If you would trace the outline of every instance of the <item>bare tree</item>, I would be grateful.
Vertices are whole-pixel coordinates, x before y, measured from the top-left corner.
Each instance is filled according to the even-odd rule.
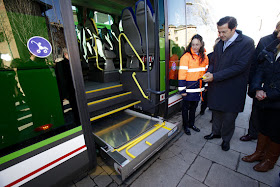
[[[44,33],[45,31],[45,27],[42,27],[42,18],[43,20],[46,18],[42,17],[40,6],[40,5],[34,1],[30,0],[4,0],[4,2],[7,12],[7,16],[8,14],[10,24],[12,28],[13,33],[19,40],[22,44],[26,46],[27,44],[28,39],[37,34],[38,33]]]

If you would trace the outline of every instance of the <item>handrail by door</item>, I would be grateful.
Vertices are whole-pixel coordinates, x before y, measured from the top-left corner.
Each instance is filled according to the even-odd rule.
[[[144,63],[137,52],[136,51],[135,49],[127,37],[124,33],[121,33],[118,38],[119,40],[119,49],[120,65],[120,71],[122,71],[123,70],[122,65],[122,59],[121,44],[121,37],[123,36],[126,40],[137,57],[140,62],[141,62],[142,66],[142,71],[145,71],[145,67]]]

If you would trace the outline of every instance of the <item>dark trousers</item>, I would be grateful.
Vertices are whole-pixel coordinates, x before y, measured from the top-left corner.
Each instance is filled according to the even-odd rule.
[[[258,137],[258,135],[260,124],[260,109],[257,105],[255,100],[254,98],[253,102],[251,114],[249,122],[249,126],[248,133],[251,137],[256,138]]]
[[[238,113],[226,112],[218,111],[214,110],[212,111],[213,117],[212,133],[215,135],[221,135],[224,142],[230,142],[231,139],[233,135],[235,128],[235,121],[238,115]]]
[[[207,91],[202,93],[203,101],[201,101],[201,111],[205,112],[204,111],[206,110],[208,103],[208,92]]]
[[[186,127],[192,127],[194,125],[195,119],[195,115],[196,109],[198,105],[198,102],[200,101],[187,101],[183,100],[182,110],[183,126]]]

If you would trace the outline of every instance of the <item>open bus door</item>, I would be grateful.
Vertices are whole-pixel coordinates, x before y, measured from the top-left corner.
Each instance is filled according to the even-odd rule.
[[[169,46],[165,44],[166,37],[164,28],[160,26],[159,17],[161,17],[161,24],[165,24],[165,15],[164,8],[166,5],[163,0],[157,0],[150,2],[149,0],[115,1],[84,1],[72,0],[73,20],[69,25],[75,25],[76,37],[83,74],[92,130],[99,150],[102,157],[111,164],[124,180],[177,134],[180,130],[180,126],[166,122],[163,118],[158,116],[164,116],[164,111],[165,103],[160,101],[160,95],[166,91],[164,87],[160,90],[161,84],[165,84],[165,81],[161,82],[160,78],[165,76],[165,51]],[[164,41],[164,46],[160,49],[160,41]],[[163,70],[161,68],[160,61],[162,61]]]
[[[87,107],[83,86],[80,62],[73,60],[72,51],[68,51],[70,63],[66,58],[67,48],[71,49],[69,39],[69,33],[64,21],[65,11],[61,15],[60,1],[6,0],[0,0],[0,52],[1,56],[0,77],[0,103],[0,186],[46,186],[63,185],[73,178],[94,168],[96,164],[95,144],[91,133]],[[69,11],[72,17],[72,12],[69,0]]]

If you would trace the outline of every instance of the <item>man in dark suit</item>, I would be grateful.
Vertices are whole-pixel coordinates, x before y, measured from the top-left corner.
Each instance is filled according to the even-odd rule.
[[[259,42],[252,58],[250,73],[249,80],[249,88],[251,84],[251,80],[256,70],[257,60],[257,58],[261,51],[275,40],[277,39],[277,33],[280,32],[280,21],[276,24],[276,28],[273,33],[262,38],[261,38]],[[245,135],[240,138],[241,141],[249,141],[254,140],[258,138],[258,134],[259,130],[258,131],[260,121],[259,116],[259,108],[257,103],[259,102],[254,96],[253,101],[251,115],[250,117],[249,124],[248,134]]]
[[[223,151],[228,151],[230,148],[230,141],[233,135],[235,128],[235,121],[239,112],[242,112],[244,108],[247,88],[247,81],[250,68],[250,64],[249,60],[253,53],[255,48],[254,45],[254,41],[250,38],[242,34],[242,31],[236,30],[237,24],[236,18],[227,16],[228,17],[221,18],[217,24],[220,39],[220,41],[215,47],[208,71],[205,76],[204,82],[209,82],[208,91],[208,105],[211,110],[212,108],[213,117],[212,133],[204,137],[205,139],[222,138],[223,142],[221,146]]]

